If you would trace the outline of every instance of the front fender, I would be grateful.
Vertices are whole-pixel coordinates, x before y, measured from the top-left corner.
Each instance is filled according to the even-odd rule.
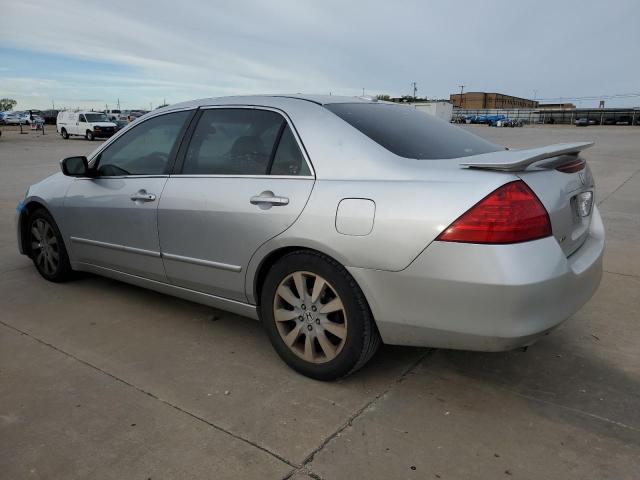
[[[15,221],[17,233],[18,248],[21,254],[28,255],[29,251],[26,238],[27,220],[30,214],[37,208],[45,208],[53,217],[63,237],[67,250],[69,250],[68,239],[65,234],[66,228],[64,210],[64,202],[67,190],[75,179],[65,176],[61,173],[56,173],[29,187],[26,197],[19,203],[16,209]]]

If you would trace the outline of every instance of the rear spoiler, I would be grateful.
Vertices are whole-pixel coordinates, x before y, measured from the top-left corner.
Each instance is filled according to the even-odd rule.
[[[576,143],[566,143],[553,145],[531,149],[521,150],[507,150],[477,155],[470,157],[466,157],[460,162],[460,166],[464,167],[505,171],[521,171],[526,169],[530,165],[538,161],[560,156],[565,155],[576,155],[581,151],[594,145],[594,142],[578,142]]]

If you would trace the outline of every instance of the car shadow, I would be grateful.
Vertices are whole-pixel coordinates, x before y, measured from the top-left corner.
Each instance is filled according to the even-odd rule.
[[[519,350],[497,353],[490,353],[448,350],[437,350],[423,362],[423,367],[432,374],[444,377],[453,374],[464,379],[473,380],[477,385],[511,392],[530,400],[529,405],[537,414],[547,416],[560,414],[563,420],[578,424],[581,429],[592,430],[599,435],[605,435],[640,446],[640,382],[637,376],[633,376],[604,358],[585,339],[585,346],[571,344],[571,331],[559,330],[523,351]],[[548,406],[560,407],[555,409]]]

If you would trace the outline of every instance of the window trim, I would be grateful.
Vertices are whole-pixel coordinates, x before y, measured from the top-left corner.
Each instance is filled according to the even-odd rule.
[[[273,107],[254,105],[241,105],[229,104],[227,105],[208,105],[199,107],[197,116],[193,117],[188,130],[185,134],[179,149],[172,173],[170,173],[170,177],[191,178],[270,178],[293,179],[316,179],[315,171],[305,148],[293,123],[288,116],[283,110]],[[258,174],[188,174],[182,173],[187,150],[191,142],[196,128],[204,111],[214,109],[240,109],[261,110],[270,111],[280,115],[285,122],[278,133],[272,154],[274,156],[287,124],[290,128],[299,149],[310,170],[311,175],[280,175]],[[270,160],[267,171],[269,171],[272,164],[272,158]]]
[[[188,108],[178,109],[157,114],[138,122],[130,128],[121,130],[119,134],[114,135],[89,157],[88,164],[91,169],[95,168],[96,164],[99,160],[101,154],[119,138],[128,133],[133,131],[141,125],[153,119],[170,114],[188,111],[192,113],[186,118],[184,123],[176,138],[176,143],[169,155],[164,173],[158,174],[139,174],[89,177],[79,177],[82,179],[115,179],[138,178],[162,178],[167,177],[173,172],[180,149],[185,140],[185,134],[192,125],[195,116],[198,110],[192,107]]]

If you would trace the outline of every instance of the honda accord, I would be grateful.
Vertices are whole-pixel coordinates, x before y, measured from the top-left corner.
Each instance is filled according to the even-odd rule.
[[[350,97],[285,95],[216,98],[189,102],[152,111],[86,156],[62,159],[61,171],[31,186],[17,209],[18,246],[46,280],[67,281],[75,271],[87,271],[261,320],[277,353],[294,369],[313,378],[327,380],[345,376],[366,364],[381,343],[485,351],[501,351],[529,345],[570,317],[592,296],[601,279],[604,230],[595,202],[594,180],[581,153],[591,143],[571,143],[511,151],[409,106]]]

